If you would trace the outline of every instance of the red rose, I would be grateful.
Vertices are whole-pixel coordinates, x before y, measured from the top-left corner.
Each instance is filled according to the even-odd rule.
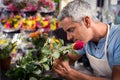
[[[83,48],[84,46],[84,42],[82,41],[76,41],[73,47],[73,49],[78,50]]]

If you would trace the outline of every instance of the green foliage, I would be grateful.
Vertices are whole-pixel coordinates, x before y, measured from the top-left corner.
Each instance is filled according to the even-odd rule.
[[[20,60],[18,62],[16,67],[11,68],[11,70],[10,70],[5,74],[13,80],[13,79],[15,80],[19,80],[17,79],[22,80],[60,80],[58,79],[53,79],[49,76],[43,75],[45,72],[51,70],[52,63],[53,59],[58,58],[63,55],[67,55],[65,54],[69,52],[67,51],[72,51],[74,50],[70,47],[64,47],[63,49],[63,44],[64,44],[63,40],[59,39],[59,40],[53,37],[51,38],[47,38],[47,40],[45,40],[47,42],[43,42],[45,41],[43,40],[39,41],[42,43],[39,43],[43,45],[41,46],[39,46],[39,48],[27,51],[29,52],[27,53],[26,53],[25,57],[24,57]]]
[[[0,49],[0,59],[4,59],[8,57],[9,55],[10,57],[10,54],[13,49],[16,45],[15,46],[16,42],[12,43],[13,42],[9,42],[4,48]]]

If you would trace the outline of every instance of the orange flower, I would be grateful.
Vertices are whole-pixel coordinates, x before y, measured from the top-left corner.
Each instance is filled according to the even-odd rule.
[[[36,35],[40,35],[42,33],[40,31],[36,31],[35,33]]]
[[[39,31],[35,31],[37,32],[30,33],[29,37],[30,36],[32,38],[39,38],[39,35],[42,33]]]
[[[30,33],[29,37],[30,36],[32,38],[36,37],[35,36],[35,33]]]
[[[34,33],[35,34],[34,38],[39,38],[39,35]]]
[[[46,33],[44,33],[44,36],[48,36],[48,34]]]

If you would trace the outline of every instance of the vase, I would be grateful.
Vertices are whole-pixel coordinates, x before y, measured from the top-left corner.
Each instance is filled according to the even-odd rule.
[[[11,58],[10,56],[4,59],[0,59],[0,66],[2,70],[8,70],[10,68]]]

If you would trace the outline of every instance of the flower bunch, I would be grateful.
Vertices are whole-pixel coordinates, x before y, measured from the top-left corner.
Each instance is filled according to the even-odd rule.
[[[29,38],[30,36],[29,41],[31,41],[32,42],[36,49],[42,48],[48,37],[46,33],[44,33],[44,34],[39,31],[34,32],[30,33]]]
[[[51,30],[56,30],[59,26],[59,22],[55,19],[57,18],[50,18],[50,19],[43,17],[31,16],[27,18],[23,18],[21,21],[22,24],[21,25],[23,30],[28,30],[32,31],[38,29],[36,28],[40,29],[44,29],[45,32],[48,32]],[[47,31],[47,30],[48,30],[49,31]]]
[[[47,12],[55,10],[55,6],[53,1],[51,0],[40,0],[38,1],[39,9],[43,12],[49,11]]]
[[[36,28],[36,22],[34,18],[32,17],[28,17],[30,18],[23,18],[21,21],[21,25],[23,30],[33,31],[36,30],[37,26]]]
[[[4,5],[8,5],[14,1],[12,0],[2,0]]]
[[[30,33],[29,38],[30,41],[34,44],[36,49],[39,49],[39,51],[37,51],[37,52],[31,49],[26,53],[25,57],[24,57],[18,61],[17,66],[16,66],[12,69],[7,72],[7,76],[13,80],[13,79],[18,80],[18,79],[23,80],[23,79],[26,80],[32,80],[30,79],[37,80],[50,80],[48,79],[52,80],[52,78],[50,76],[42,75],[46,73],[46,71],[50,71],[52,66],[53,60],[67,54],[68,52],[72,52],[73,54],[75,53],[74,49],[78,49],[78,44],[80,50],[83,46],[83,42],[77,42],[69,46],[65,47],[63,46],[64,44],[63,40],[59,39],[57,39],[53,36],[54,37],[47,37],[47,35],[39,31],[35,31],[37,32]],[[56,79],[54,80],[58,80],[60,79]],[[66,57],[65,61],[67,59]],[[47,75],[49,75],[48,73]]]
[[[40,3],[42,7],[46,8],[51,9],[54,7],[52,1],[50,0],[39,0],[39,4]]]
[[[4,26],[4,29],[18,29],[20,25],[20,22],[19,22],[21,18],[21,16],[19,15],[13,16],[15,15],[12,16],[7,19],[8,18],[3,18],[1,21],[1,22]]]
[[[13,68],[12,68],[6,73],[9,78],[12,79],[19,80],[17,79],[24,80],[22,79],[27,80],[32,80],[30,79],[37,80],[41,80],[39,79],[43,80],[41,79],[46,80],[51,79],[49,75],[49,79],[48,76],[42,74],[45,74],[46,71],[51,70],[52,62],[54,58],[57,58],[64,53],[61,52],[64,50],[60,49],[62,47],[63,41],[63,40],[56,39],[55,37],[48,38],[48,36],[46,39],[46,34],[42,33],[41,34],[38,30],[37,32],[31,33],[30,36],[30,41],[34,43],[34,45],[38,45],[37,46],[36,48],[38,49],[39,47],[39,51],[35,52],[37,51],[33,52],[35,51],[31,49],[26,53],[25,57],[24,57],[21,59],[16,62],[18,62],[16,66]],[[30,51],[32,50],[32,52]]]
[[[27,1],[29,0],[24,1],[26,0],[22,1],[25,2],[25,7],[21,10],[24,11],[36,11],[38,8],[38,3],[37,5],[38,1],[36,0],[31,0]]]
[[[48,19],[46,18],[42,18],[42,20],[40,20],[41,26],[43,29],[48,29],[53,31],[54,30],[58,29],[59,27],[59,22],[57,22],[56,18],[52,18]]]
[[[17,11],[22,9],[26,7],[26,3],[24,2],[13,2],[6,6],[6,9],[12,11]]]
[[[27,51],[27,52],[23,58],[17,61],[17,65],[13,68],[12,68],[7,72],[7,76],[13,80],[13,79],[16,80],[20,79],[21,80],[29,80],[34,79],[32,80],[37,80],[44,79],[42,80],[48,80],[48,78],[46,79],[46,75],[42,75],[47,71],[51,70],[51,68],[53,60],[67,54],[68,52],[72,52],[73,54],[75,53],[74,49],[78,49],[78,44],[80,50],[83,46],[83,42],[77,42],[67,47],[62,46],[64,45],[64,44],[63,40],[59,39],[57,39],[53,36],[54,37],[48,37],[48,35],[39,31],[35,31],[37,32],[30,33],[29,37],[28,38],[29,41],[33,43],[35,47],[34,48],[33,50],[31,47],[31,49]],[[76,46],[77,44],[77,48]],[[37,52],[36,50],[37,48]],[[47,75],[49,75],[48,73]],[[56,78],[55,80],[57,80]],[[49,78],[50,80],[50,77]]]
[[[53,0],[19,0],[21,1],[13,0],[3,0],[3,3],[8,7],[5,7],[9,10],[14,11],[22,10],[23,11],[33,11],[40,10],[41,12],[46,11],[51,11],[55,10],[55,5]]]

